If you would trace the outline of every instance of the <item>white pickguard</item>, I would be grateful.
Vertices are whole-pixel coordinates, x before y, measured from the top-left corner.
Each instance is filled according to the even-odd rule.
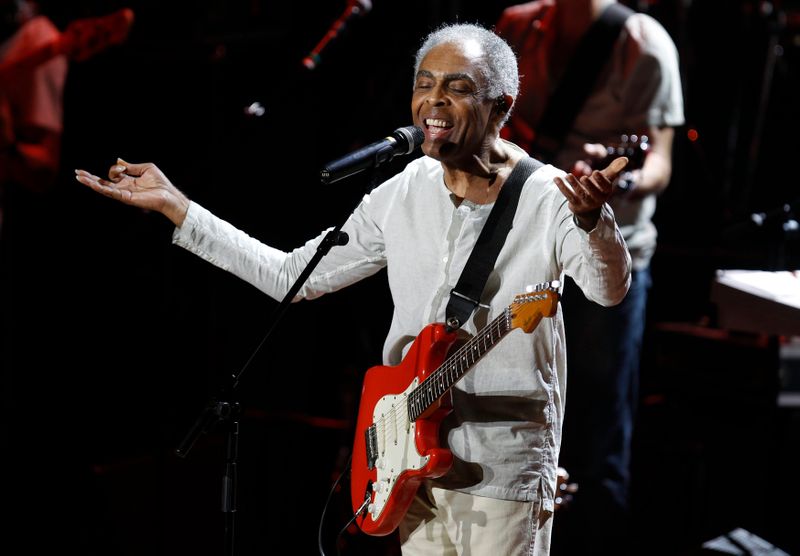
[[[415,440],[415,422],[409,422],[407,406],[408,393],[418,386],[420,380],[416,377],[403,393],[385,396],[376,403],[373,414],[373,422],[376,426],[379,456],[376,462],[377,481],[373,485],[374,494],[372,503],[367,507],[374,521],[381,514],[400,474],[408,470],[416,470],[422,468],[429,460],[429,456],[422,456],[417,450]]]

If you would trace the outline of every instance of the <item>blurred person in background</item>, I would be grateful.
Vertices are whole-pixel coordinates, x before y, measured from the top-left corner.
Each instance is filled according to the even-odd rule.
[[[505,8],[497,23],[496,32],[507,40],[518,55],[521,78],[520,95],[502,136],[524,147],[530,154],[580,176],[607,162],[611,151],[625,152],[631,161],[609,202],[631,254],[633,265],[631,288],[622,303],[608,308],[590,302],[567,277],[562,300],[566,326],[568,370],[567,408],[560,462],[579,489],[554,528],[554,548],[564,540],[575,554],[621,554],[628,538],[631,444],[638,401],[638,378],[646,315],[647,298],[651,283],[650,263],[656,248],[657,232],[652,220],[657,198],[671,182],[674,129],[684,123],[683,98],[677,48],[659,21],[613,0],[539,0]]]

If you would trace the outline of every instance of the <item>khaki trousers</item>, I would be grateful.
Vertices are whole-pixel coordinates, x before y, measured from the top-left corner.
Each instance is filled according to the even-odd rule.
[[[438,488],[431,488],[428,483],[423,483],[399,527],[402,556],[545,556],[549,555],[552,518],[551,512],[540,511],[540,501],[528,502],[509,501],[471,495]]]

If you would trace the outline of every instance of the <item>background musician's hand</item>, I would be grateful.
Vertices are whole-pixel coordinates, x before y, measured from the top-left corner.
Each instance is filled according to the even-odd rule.
[[[572,482],[570,484],[569,479],[570,475],[566,469],[562,467],[557,467],[557,482],[555,500],[555,510],[558,510],[568,508],[573,499],[575,494],[579,489],[579,484]]]

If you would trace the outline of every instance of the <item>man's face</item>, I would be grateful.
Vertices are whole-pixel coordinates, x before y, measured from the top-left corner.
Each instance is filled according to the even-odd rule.
[[[421,148],[425,154],[443,162],[469,164],[474,153],[478,155],[494,141],[497,123],[492,120],[494,102],[484,96],[485,84],[477,66],[484,53],[473,41],[461,44],[446,43],[432,48],[422,61],[416,76],[411,105],[414,124],[425,130],[425,141]]]

